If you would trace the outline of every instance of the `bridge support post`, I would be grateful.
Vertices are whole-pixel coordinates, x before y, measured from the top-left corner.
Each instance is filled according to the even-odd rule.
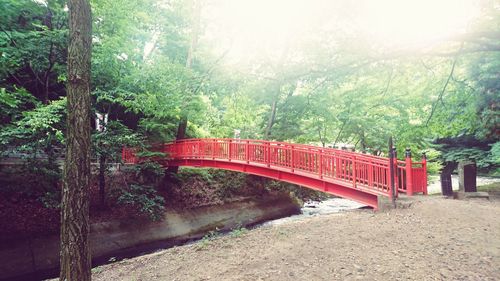
[[[211,150],[211,152],[212,160],[216,159],[215,158],[215,140],[212,140],[211,145],[212,145]]]
[[[410,148],[406,148],[405,153],[405,161],[406,177],[407,196],[412,196],[413,194],[413,185],[412,166],[411,152]]]
[[[424,177],[424,185],[423,194],[426,195],[428,194],[427,189],[427,164],[426,155],[424,152],[422,155],[422,165]]]
[[[395,174],[397,166],[395,163],[397,160],[395,156],[395,149],[393,146],[393,142],[392,135],[389,139],[389,146],[388,150],[389,158],[389,167],[388,171],[389,175],[388,184],[390,185],[389,196],[391,199],[392,203],[395,208],[396,205],[396,200],[398,193],[397,188],[395,184]]]

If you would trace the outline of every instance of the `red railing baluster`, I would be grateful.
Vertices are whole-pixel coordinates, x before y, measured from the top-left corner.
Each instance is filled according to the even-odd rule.
[[[247,165],[249,162],[249,143],[248,139],[245,143],[245,158]]]
[[[212,141],[212,159],[215,160],[215,143],[216,143],[215,139],[213,140]]]
[[[406,187],[406,192],[408,196],[412,196],[413,194],[413,172],[411,155],[411,151],[408,147],[405,152],[405,158],[406,178],[406,183],[407,189]]]
[[[267,142],[267,160],[265,162],[267,165],[267,167],[270,167],[271,161],[270,162],[271,152],[271,143],[269,142]]]
[[[352,161],[352,175],[353,187],[356,188],[357,169],[356,160],[356,156],[353,156]]]
[[[318,164],[319,172],[319,177],[322,178],[323,178],[323,150],[320,150],[319,153],[319,166]]]
[[[368,177],[368,186],[372,187],[373,185],[373,164],[370,162],[368,165],[368,171],[367,169]]]

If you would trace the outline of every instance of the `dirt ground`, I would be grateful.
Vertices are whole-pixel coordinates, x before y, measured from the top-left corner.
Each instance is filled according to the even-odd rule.
[[[190,245],[177,247],[147,255],[106,265],[93,269],[93,280],[286,280],[500,280],[500,201],[479,199],[464,201],[445,199],[431,196],[420,200],[409,208],[376,213],[366,210],[311,217],[296,221],[254,229],[243,233],[235,233],[210,240],[206,239]]]

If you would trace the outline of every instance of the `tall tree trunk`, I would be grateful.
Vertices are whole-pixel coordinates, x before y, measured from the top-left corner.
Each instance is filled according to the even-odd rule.
[[[276,114],[277,100],[274,100],[272,104],[270,115],[268,121],[265,132],[265,140],[269,140],[270,138],[272,126],[274,125],[275,119]]]
[[[274,70],[277,71],[278,75],[276,78],[276,82],[274,86],[275,87],[274,92],[274,98],[271,105],[271,111],[269,116],[267,125],[265,130],[264,137],[265,140],[269,140],[271,136],[271,130],[276,120],[276,114],[278,101],[280,100],[281,90],[282,86],[286,83],[281,71],[284,65],[284,63],[288,56],[290,49],[290,43],[287,39],[285,46],[285,48],[281,54]],[[287,98],[293,95],[294,87],[288,94]]]
[[[264,139],[268,141],[271,137],[271,130],[276,120],[276,115],[278,100],[280,99],[281,89],[282,86],[280,80],[279,82],[278,80],[274,86],[274,99],[272,100],[271,109],[266,127],[264,134]],[[292,90],[289,94],[290,97],[293,93],[293,91]]]
[[[193,7],[192,8],[193,13],[191,26],[192,26],[190,45],[187,56],[186,63],[186,68],[191,69],[195,50],[198,43],[199,32],[200,28],[201,0],[193,0],[192,3]],[[184,139],[186,136],[187,127],[188,123],[188,114],[186,109],[184,108],[180,119],[178,125],[176,140]],[[178,167],[176,166],[174,167],[169,167],[167,171],[171,173],[178,173]],[[189,102],[190,98],[186,97],[183,101],[184,107]],[[164,179],[164,182],[167,181],[167,174]]]
[[[367,146],[366,141],[365,134],[363,130],[360,130],[360,144],[362,153],[366,153]]]
[[[186,62],[186,68],[191,68],[195,50],[197,46],[199,34],[200,26],[201,5],[200,0],[193,0],[192,3],[193,7],[192,8],[193,14],[191,19],[192,21],[191,25],[192,27],[190,46],[189,50],[188,51]]]
[[[88,240],[89,234],[89,190],[90,168],[90,84],[91,50],[91,8],[88,0],[68,0],[69,16],[68,74],[67,95],[67,123],[66,156],[64,170],[64,185],[62,193],[61,218],[61,226],[60,279],[70,281],[84,281],[91,280],[91,259]]]
[[[177,135],[176,133],[176,139],[179,140],[184,139],[186,136],[187,125],[188,121],[188,117],[186,115],[182,115],[178,125]]]
[[[194,53],[196,49],[198,42],[199,33],[200,27],[200,23],[201,5],[200,0],[193,0],[192,3],[193,7],[192,8],[193,13],[191,26],[192,26],[191,36],[189,49],[187,55],[185,67],[189,69],[192,67],[193,57],[194,59]],[[180,120],[179,121],[176,139],[181,139],[185,138],[186,134],[188,120],[188,116],[187,112],[183,112]],[[189,102],[189,99],[186,97],[183,102],[185,104]]]

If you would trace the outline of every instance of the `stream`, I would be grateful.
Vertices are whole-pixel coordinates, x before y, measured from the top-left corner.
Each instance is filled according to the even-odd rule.
[[[366,206],[364,205],[347,199],[341,198],[331,198],[321,201],[310,201],[305,203],[301,210],[301,214],[291,216],[266,222],[260,225],[263,226],[277,225],[293,221],[295,221],[303,219],[307,217],[323,215],[335,213],[362,208]]]

